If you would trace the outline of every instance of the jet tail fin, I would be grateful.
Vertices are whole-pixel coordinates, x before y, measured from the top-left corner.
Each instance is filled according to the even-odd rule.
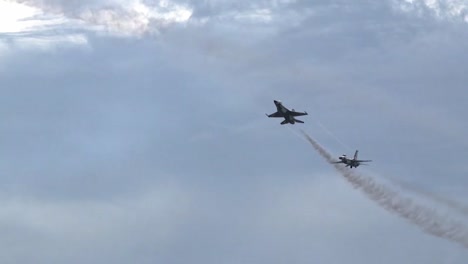
[[[358,156],[358,150],[356,150],[354,155],[354,159],[357,160]]]

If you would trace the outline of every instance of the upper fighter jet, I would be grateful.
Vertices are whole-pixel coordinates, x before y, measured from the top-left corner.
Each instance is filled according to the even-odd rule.
[[[369,162],[372,160],[359,160],[357,159],[358,155],[358,151],[357,149],[355,153],[353,159],[348,159],[346,155],[343,155],[339,157],[340,161],[332,162],[335,163],[342,163],[346,164],[346,167],[350,167],[351,168],[355,167],[356,168],[361,165],[362,162]]]
[[[277,112],[274,113],[269,115],[265,114],[269,117],[283,117],[285,120],[281,122],[281,126],[288,123],[292,124],[299,123],[305,123],[302,121],[294,118],[295,116],[299,116],[308,115],[307,112],[295,112],[295,110],[294,109],[290,110],[283,106],[281,102],[277,100],[274,100],[274,104],[275,104],[277,108]]]

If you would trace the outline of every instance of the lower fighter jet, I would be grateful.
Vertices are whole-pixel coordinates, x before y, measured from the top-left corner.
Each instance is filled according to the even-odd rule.
[[[340,161],[332,162],[333,163],[342,163],[346,164],[346,167],[350,167],[351,168],[355,167],[356,168],[361,165],[362,162],[370,162],[373,160],[359,160],[357,159],[358,155],[358,151],[357,149],[355,153],[353,159],[348,159],[346,155],[343,155],[339,157]],[[362,165],[364,165],[363,163]]]
[[[281,126],[288,123],[292,124],[299,123],[305,123],[302,121],[294,118],[295,116],[299,116],[308,115],[308,113],[306,112],[295,112],[295,110],[294,109],[290,110],[283,106],[281,102],[277,100],[274,100],[274,104],[275,104],[277,108],[277,112],[270,114],[271,115],[265,114],[269,117],[283,117],[285,120],[281,122]]]

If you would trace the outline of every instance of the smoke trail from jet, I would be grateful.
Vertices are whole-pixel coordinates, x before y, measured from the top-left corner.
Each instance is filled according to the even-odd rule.
[[[377,203],[389,212],[394,213],[414,224],[418,226],[425,232],[438,237],[447,239],[460,244],[468,249],[468,228],[461,223],[440,214],[435,210],[416,203],[411,198],[402,196],[400,193],[381,183],[377,183],[374,179],[347,169],[339,164],[333,164],[336,170],[349,182],[356,188],[361,189],[365,195]],[[318,142],[313,139],[305,132],[301,130],[304,137],[325,160],[330,163],[334,161],[332,155],[327,152]]]
[[[341,140],[335,135],[319,121],[317,121],[318,126],[326,133],[330,136],[343,147],[351,151],[353,149],[350,147]]]
[[[415,193],[419,195],[424,196],[449,208],[452,209],[457,212],[466,215],[464,216],[468,216],[468,206],[457,201],[444,197],[423,189],[419,188],[408,183],[385,177],[387,180],[399,187],[405,190],[407,190]]]

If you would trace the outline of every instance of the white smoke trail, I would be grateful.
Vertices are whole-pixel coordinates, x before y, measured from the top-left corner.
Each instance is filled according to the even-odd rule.
[[[385,177],[387,180],[399,187],[405,190],[407,190],[415,193],[419,195],[424,196],[447,207],[457,212],[465,215],[468,216],[468,206],[457,201],[444,197],[441,196],[434,193],[417,187],[408,183]]]
[[[406,219],[410,222],[418,226],[425,232],[438,237],[447,239],[460,244],[468,249],[468,227],[461,223],[440,214],[433,209],[421,205],[414,202],[411,198],[402,196],[401,194],[387,186],[376,182],[374,179],[355,172],[346,168],[339,164],[333,164],[343,177],[355,187],[360,189],[371,199],[388,211],[396,214]],[[329,163],[334,161],[332,155],[327,152],[318,142],[311,138],[308,134],[301,130],[302,134],[306,139],[323,158]]]
[[[350,147],[342,141],[327,128],[319,121],[317,121],[318,126],[325,132],[330,136],[343,147],[349,151],[350,151],[353,149]]]

